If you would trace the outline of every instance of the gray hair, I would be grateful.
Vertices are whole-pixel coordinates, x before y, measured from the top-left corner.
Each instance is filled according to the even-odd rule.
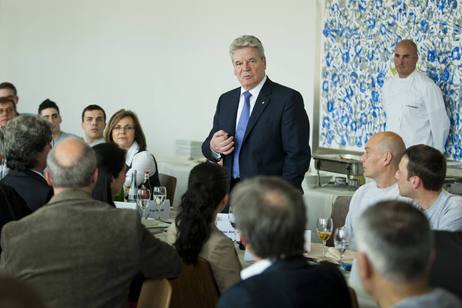
[[[250,35],[243,35],[233,40],[233,41],[230,46],[229,50],[231,58],[232,59],[235,51],[239,49],[250,47],[251,48],[255,48],[261,58],[265,58],[264,50],[263,46],[261,42],[257,37]]]
[[[231,200],[230,204],[235,215],[237,227],[243,235],[250,243],[256,255],[262,258],[269,258],[274,259],[303,254],[304,240],[304,233],[306,222],[305,207],[301,193],[288,183],[281,179],[276,177],[267,177],[261,176],[244,181],[236,186],[231,195]]]
[[[433,236],[431,232],[430,225],[426,217],[419,209],[408,203],[400,201],[386,201],[380,202],[366,210],[360,217],[357,224],[356,240],[358,245],[358,250],[365,253],[375,269],[388,280],[396,282],[412,282],[425,278],[429,270],[433,246]]]
[[[8,168],[15,170],[25,170],[34,168],[38,163],[37,158],[38,154],[43,151],[46,145],[50,143],[52,138],[52,132],[49,123],[40,117],[33,115],[21,115],[9,121],[3,129],[2,137],[4,154],[6,158]]]
[[[88,186],[91,184],[91,179],[93,172],[96,168],[97,164],[95,152],[92,148],[80,140],[76,138],[74,139],[81,141],[83,149],[75,163],[69,166],[64,166],[60,164],[56,157],[56,145],[49,153],[47,160],[47,169],[51,176],[53,187],[68,188],[80,188]]]

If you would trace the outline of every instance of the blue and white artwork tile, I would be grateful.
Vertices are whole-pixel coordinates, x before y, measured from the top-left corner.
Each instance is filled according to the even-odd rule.
[[[453,0],[406,0],[327,0],[322,32],[323,36],[320,109],[320,146],[337,149],[362,150],[368,139],[375,133],[386,129],[385,115],[381,101],[381,90],[386,79],[392,77],[396,72],[393,63],[394,48],[399,41],[406,38],[414,39],[419,49],[419,61],[417,69],[427,73],[430,78],[441,88],[451,123],[450,132],[446,146],[446,153],[450,159],[462,160],[462,145],[461,141],[462,127],[460,116],[462,109],[462,12],[461,1]]]

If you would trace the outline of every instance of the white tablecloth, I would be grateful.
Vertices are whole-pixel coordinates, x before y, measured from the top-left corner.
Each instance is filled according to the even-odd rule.
[[[316,231],[316,223],[318,218],[323,217],[330,217],[332,212],[332,207],[337,197],[342,196],[353,196],[354,191],[345,188],[339,187],[309,187],[304,180],[302,186],[304,193],[304,199],[307,211],[307,218],[308,224],[307,229],[312,230],[312,243],[319,243],[321,242]]]

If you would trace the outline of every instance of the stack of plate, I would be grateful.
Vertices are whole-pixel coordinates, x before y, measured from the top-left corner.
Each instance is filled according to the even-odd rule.
[[[190,160],[197,160],[203,158],[203,156],[201,150],[201,146],[202,142],[198,141],[188,140],[176,140],[175,143],[175,147],[176,155],[182,157],[184,157]]]

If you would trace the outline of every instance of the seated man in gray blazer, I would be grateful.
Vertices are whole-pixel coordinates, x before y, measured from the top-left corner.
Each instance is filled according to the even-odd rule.
[[[130,282],[137,272],[141,272],[145,277],[154,279],[173,278],[180,273],[180,259],[173,248],[152,236],[142,225],[137,211],[117,209],[105,203],[91,199],[91,192],[97,179],[98,173],[94,151],[80,139],[68,138],[53,148],[48,157],[45,177],[52,184],[55,194],[48,204],[21,220],[9,223],[4,226],[1,236],[2,253],[0,259],[0,270],[14,275],[28,282],[37,289],[48,307],[125,307],[128,303],[128,290]]]

